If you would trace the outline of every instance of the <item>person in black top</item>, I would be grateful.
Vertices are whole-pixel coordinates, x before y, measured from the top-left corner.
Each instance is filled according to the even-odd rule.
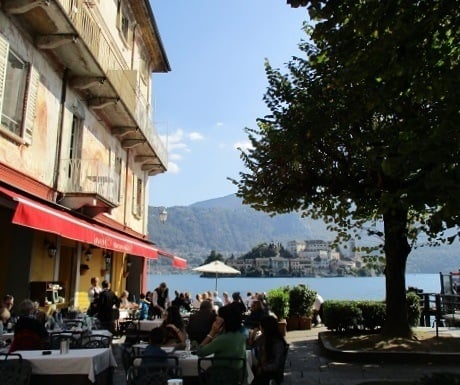
[[[117,318],[115,315],[116,314],[120,304],[120,300],[116,295],[110,288],[110,283],[105,280],[102,283],[102,290],[99,295],[97,299],[97,318],[100,320],[102,328],[109,330],[113,334],[115,334],[115,322]]]
[[[190,315],[190,318],[186,330],[191,341],[196,341],[199,345],[209,333],[214,322],[216,318],[216,313],[213,306],[212,302],[209,300],[205,300],[201,302],[199,311],[195,313]]]
[[[153,297],[152,301],[153,309],[154,316],[161,318],[162,315],[169,306],[170,305],[169,294],[169,290],[165,282],[163,282],[153,291]]]

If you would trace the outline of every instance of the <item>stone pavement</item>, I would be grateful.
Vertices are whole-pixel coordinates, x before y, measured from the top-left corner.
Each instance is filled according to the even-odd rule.
[[[329,358],[319,342],[317,333],[328,330],[322,326],[305,331],[292,331],[287,333],[287,339],[290,344],[290,349],[287,361],[284,384],[289,385],[331,384],[338,385],[356,385],[364,382],[381,380],[392,381],[405,381],[416,380],[433,373],[455,373],[460,375],[460,366],[456,364],[442,364],[429,362],[419,363],[412,363],[403,361],[395,362],[353,362],[337,359]],[[446,330],[440,330],[442,334]]]
[[[284,385],[308,385],[312,384],[331,385],[357,385],[369,381],[385,380],[390,381],[406,381],[419,379],[426,375],[434,373],[455,373],[460,375],[460,366],[453,364],[440,364],[427,361],[423,363],[397,362],[388,363],[375,361],[371,363],[359,362],[351,362],[340,359],[329,358],[326,351],[321,345],[318,339],[318,333],[327,330],[323,327],[317,327],[310,330],[294,331],[288,332],[286,338],[290,345],[289,353],[287,358]],[[126,380],[121,362],[120,344],[124,340],[120,339],[114,341],[114,351],[118,364],[114,374],[114,385],[126,385]]]

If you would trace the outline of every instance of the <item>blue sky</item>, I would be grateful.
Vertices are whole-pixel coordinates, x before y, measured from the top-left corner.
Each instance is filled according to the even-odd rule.
[[[155,102],[155,112],[153,118],[158,134],[167,142],[169,157],[168,172],[150,178],[149,205],[166,207],[186,205],[235,193],[237,189],[226,177],[237,178],[244,167],[236,147],[245,147],[249,144],[247,136],[244,132],[245,127],[256,128],[256,118],[265,116],[268,111],[262,100],[267,84],[264,68],[265,57],[275,67],[285,71],[285,64],[294,56],[299,55],[298,44],[305,36],[302,30],[302,23],[307,17],[306,8],[291,9],[284,0],[235,0],[229,1],[207,0],[150,0],[171,69],[169,73],[153,75],[153,91]]]

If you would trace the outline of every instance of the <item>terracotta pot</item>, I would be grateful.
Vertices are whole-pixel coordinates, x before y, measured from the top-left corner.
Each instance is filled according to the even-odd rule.
[[[289,316],[287,319],[287,331],[298,330],[299,330],[299,317],[295,316]]]
[[[300,316],[299,319],[299,330],[310,330],[312,326],[312,317],[308,316]]]
[[[282,336],[286,336],[287,328],[287,324],[286,320],[283,319],[278,321],[278,329],[280,332]]]

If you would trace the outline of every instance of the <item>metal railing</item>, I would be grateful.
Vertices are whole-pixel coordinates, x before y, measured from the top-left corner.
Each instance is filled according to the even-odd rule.
[[[97,160],[69,159],[61,159],[60,182],[60,188],[63,193],[75,193],[96,194],[115,204],[119,204],[119,196],[120,176],[116,174],[115,170]]]
[[[150,107],[141,93],[137,91],[136,81],[138,76],[137,71],[129,70],[127,65],[113,47],[114,43],[109,40],[104,32],[85,7],[80,5],[75,13],[75,8],[79,3],[74,0],[57,0],[74,25],[81,39],[86,45],[99,64],[118,95],[135,120],[137,125],[161,162],[165,165],[167,164],[167,149],[157,133],[155,128],[150,119]]]

